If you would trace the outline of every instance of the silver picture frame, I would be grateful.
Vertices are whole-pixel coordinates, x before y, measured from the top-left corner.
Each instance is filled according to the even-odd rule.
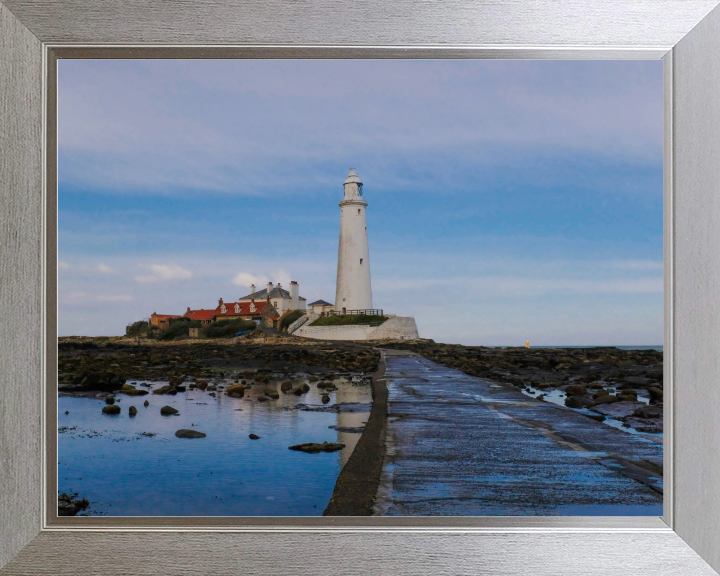
[[[313,0],[303,4],[269,0],[210,0],[194,3],[153,0],[0,0],[0,302],[7,318],[0,325],[0,574],[350,574],[373,573],[592,575],[712,575],[720,568],[720,365],[716,357],[720,342],[720,97],[720,9],[718,0],[633,0],[589,1],[458,0],[445,3]],[[432,58],[663,59],[665,74],[664,239],[665,293],[664,383],[668,393],[665,403],[665,488],[663,517],[453,518],[57,518],[56,513],[56,246],[55,72],[58,58]]]

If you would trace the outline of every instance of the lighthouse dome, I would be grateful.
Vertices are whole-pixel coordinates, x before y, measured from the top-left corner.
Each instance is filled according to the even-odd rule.
[[[350,183],[362,184],[361,180],[360,179],[354,169],[350,169],[350,170],[349,174],[344,183],[345,184],[352,184]]]

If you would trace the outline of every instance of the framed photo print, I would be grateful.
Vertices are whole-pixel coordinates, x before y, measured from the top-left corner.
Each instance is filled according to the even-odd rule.
[[[8,314],[2,334],[0,574],[455,573],[536,574],[716,574],[720,564],[718,339],[720,128],[720,11],[716,1],[572,3],[344,4],[103,2],[0,0],[0,101],[3,305]]]

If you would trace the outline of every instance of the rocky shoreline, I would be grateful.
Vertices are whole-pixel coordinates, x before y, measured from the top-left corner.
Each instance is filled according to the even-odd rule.
[[[385,434],[387,423],[387,395],[379,349],[410,350],[440,364],[499,383],[509,384],[538,399],[559,401],[593,419],[614,418],[633,431],[662,433],[662,352],[654,350],[622,350],[615,348],[544,349],[470,347],[440,344],[428,340],[378,343],[308,341],[298,338],[270,338],[265,341],[224,341],[140,342],[127,338],[61,338],[58,345],[59,391],[62,395],[105,398],[109,409],[116,405],[110,400],[113,394],[133,396],[148,395],[145,382],[168,382],[163,386],[155,386],[150,394],[172,395],[192,390],[266,402],[282,394],[303,395],[314,385],[324,393],[322,403],[335,387],[334,377],[350,379],[352,374],[373,374],[371,412],[366,424],[359,441],[337,479],[334,492],[323,515],[371,515],[380,480],[385,452]],[[338,412],[367,411],[367,406],[342,403],[324,406],[299,403],[294,407],[299,410]],[[306,442],[290,448],[308,452],[335,450],[339,447]],[[182,429],[176,435],[185,438],[202,438],[201,431]]]

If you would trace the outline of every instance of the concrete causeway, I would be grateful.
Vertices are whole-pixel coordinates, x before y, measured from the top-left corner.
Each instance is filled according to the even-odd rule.
[[[383,356],[388,397],[387,451],[374,510],[375,515],[449,515],[456,516],[499,515],[639,515],[662,516],[662,477],[655,472],[662,464],[663,449],[661,439],[623,432],[569,409],[528,397],[514,387],[471,376],[433,362],[415,353],[399,350],[384,350]]]

